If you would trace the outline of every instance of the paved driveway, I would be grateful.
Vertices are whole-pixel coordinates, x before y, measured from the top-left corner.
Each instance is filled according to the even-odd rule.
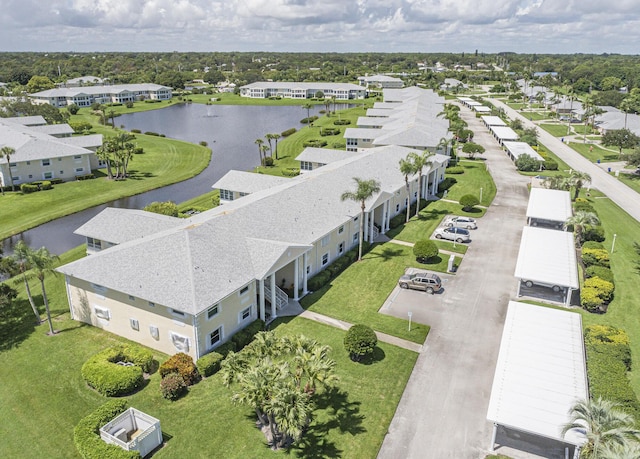
[[[508,301],[516,294],[517,282],[513,276],[522,229],[526,222],[525,215],[528,198],[527,184],[528,179],[517,174],[513,164],[479,120],[464,107],[461,112],[476,135],[474,141],[482,144],[487,150],[484,155],[497,187],[497,196],[485,216],[478,221],[479,228],[473,232],[473,241],[457,274],[448,278],[444,293],[427,297],[423,307],[395,302],[382,312],[406,319],[408,310],[412,308],[413,319],[432,326],[379,453],[379,458],[411,458],[456,459],[484,457],[488,450],[493,426],[485,420]]]

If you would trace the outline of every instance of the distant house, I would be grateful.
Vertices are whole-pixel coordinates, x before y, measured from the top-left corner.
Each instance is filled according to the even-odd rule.
[[[111,103],[123,103],[149,99],[154,100],[169,100],[172,96],[172,88],[160,85],[148,83],[141,84],[116,85],[108,86],[92,86],[73,88],[59,88],[47,90],[28,95],[34,104],[49,104],[55,107],[64,107],[74,104],[80,107],[86,107],[90,106],[95,102],[102,104]]]
[[[402,88],[405,85],[402,79],[385,75],[379,75],[368,76],[364,76],[358,77],[359,86],[363,86],[369,89]]]
[[[452,78],[445,78],[443,84],[440,85],[440,89],[443,90],[447,90],[456,88],[457,89],[467,89],[468,85],[464,84],[462,81]]]
[[[102,143],[102,135],[75,137],[66,136],[73,130],[67,125],[41,125],[32,123],[39,123],[38,117],[25,117],[23,118],[0,118],[0,142],[4,145],[12,148],[16,151],[11,157],[11,163],[7,165],[6,161],[0,162],[0,184],[7,187],[10,183],[9,174],[12,178],[14,185],[36,181],[56,179],[67,180],[72,180],[79,176],[88,174],[99,166],[95,151]]]
[[[63,85],[63,86],[68,88],[88,86],[92,86],[103,85],[106,81],[101,78],[90,75],[86,75],[88,76],[83,76],[67,80]]]
[[[338,100],[343,100],[364,99],[366,96],[366,89],[358,85],[347,83],[317,82],[256,82],[240,87],[240,94],[242,97],[255,98],[262,98],[277,97],[295,99],[309,99],[315,97],[318,92],[322,92],[325,98],[334,98]]]

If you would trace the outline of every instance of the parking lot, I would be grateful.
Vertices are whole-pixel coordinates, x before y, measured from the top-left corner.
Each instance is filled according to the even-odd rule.
[[[475,219],[469,219],[465,217],[453,215],[446,215],[443,219],[438,227],[436,228],[430,238],[447,241],[455,243],[470,243],[473,239],[473,234],[477,226]],[[461,228],[461,234],[450,233],[452,228]]]

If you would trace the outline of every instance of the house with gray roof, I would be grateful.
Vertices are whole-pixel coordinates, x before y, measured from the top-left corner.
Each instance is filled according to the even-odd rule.
[[[404,84],[403,80],[399,78],[386,75],[377,74],[379,75],[365,76],[358,77],[358,82],[360,86],[364,86],[368,89],[403,88]]]
[[[389,229],[390,218],[404,211],[409,203],[432,192],[443,178],[448,156],[435,155],[433,163],[423,174],[422,189],[418,190],[417,177],[412,177],[408,196],[403,177],[396,164],[412,150],[402,146],[385,146],[339,158],[337,152],[329,153],[336,160],[299,176],[269,185],[211,210],[180,220],[150,216],[151,222],[139,211],[135,214],[117,208],[101,214],[76,231],[88,237],[100,240],[99,249],[89,256],[58,268],[65,276],[71,314],[74,319],[94,325],[168,354],[183,351],[196,358],[212,350],[257,318],[270,321],[290,299],[297,300],[308,293],[308,280],[358,244],[359,230],[362,224],[365,239],[370,242]],[[382,190],[367,201],[362,222],[359,203],[341,200],[341,193],[354,187],[353,177],[368,177],[380,182]],[[311,157],[319,152],[313,150],[302,154]]]
[[[80,107],[86,107],[91,106],[94,102],[102,104],[113,103],[121,103],[132,102],[142,100],[169,100],[172,96],[172,88],[161,85],[149,83],[143,83],[139,84],[114,85],[106,86],[90,86],[67,88],[56,88],[38,92],[28,95],[33,104],[49,104],[55,107],[64,107],[74,104]]]
[[[288,181],[288,178],[262,174],[258,174],[242,171],[232,170],[228,172],[211,187],[214,189],[218,189],[220,194],[220,202],[221,204],[235,200],[253,193],[279,185]]]
[[[333,98],[340,100],[365,99],[367,93],[366,89],[358,85],[350,83],[316,82],[256,82],[240,87],[240,94],[242,97],[255,98],[267,98],[274,97],[278,98],[307,99],[314,98],[318,92],[323,93],[325,98]]]

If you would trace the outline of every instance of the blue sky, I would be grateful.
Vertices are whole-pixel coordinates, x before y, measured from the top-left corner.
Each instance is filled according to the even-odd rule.
[[[0,0],[0,51],[187,51],[396,52],[495,52],[504,51],[548,53],[610,53],[637,54],[640,40],[640,7],[637,0],[620,0],[605,3],[601,0],[240,0]]]

